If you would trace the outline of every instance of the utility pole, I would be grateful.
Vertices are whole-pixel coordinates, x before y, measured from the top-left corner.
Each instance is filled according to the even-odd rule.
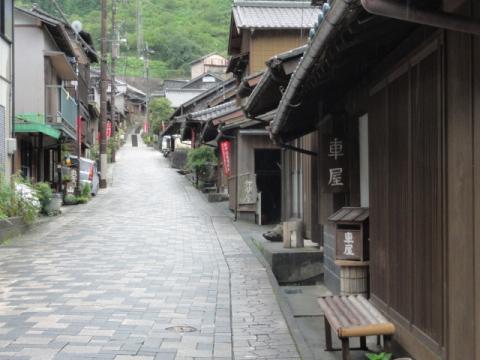
[[[116,29],[116,10],[117,12],[116,4],[116,0],[112,0],[112,34],[111,69],[111,135],[113,139],[115,137],[116,121],[115,101],[116,93],[115,73],[116,69],[116,59],[118,55],[120,45]],[[111,159],[112,163],[116,161],[115,156],[116,148],[112,147]]]
[[[146,80],[147,91],[146,108],[146,120],[147,124],[148,124],[150,112],[150,100],[151,94],[149,82],[150,75],[149,72],[150,59],[149,56],[155,52],[149,48],[148,43],[145,43],[145,47],[143,50],[143,55],[142,55],[144,63],[144,76]]]
[[[107,81],[108,83],[107,74],[107,0],[101,0],[101,80],[100,85],[101,89],[100,96],[101,103],[100,130],[100,188],[107,188],[107,183],[106,179],[107,175],[107,149],[106,132],[107,110]]]

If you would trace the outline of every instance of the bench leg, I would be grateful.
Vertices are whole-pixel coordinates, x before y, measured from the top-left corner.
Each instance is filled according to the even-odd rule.
[[[350,353],[349,342],[349,338],[341,338],[342,346],[342,360],[351,360]]]
[[[325,325],[325,335],[326,351],[333,351],[332,344],[331,326],[330,325],[327,319],[325,317],[324,321]]]
[[[361,350],[365,350],[364,351],[368,350],[367,346],[366,337],[360,337],[360,346]]]
[[[392,352],[392,336],[390,335],[384,335],[384,348],[385,352],[390,353]]]

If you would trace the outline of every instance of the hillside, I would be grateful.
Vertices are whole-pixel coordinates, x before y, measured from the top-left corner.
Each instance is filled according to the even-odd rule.
[[[127,39],[127,44],[122,46],[122,57],[119,61],[118,72],[130,76],[143,76],[143,61],[139,59],[137,48],[137,3],[140,3],[141,24],[143,40],[154,52],[151,56],[150,69],[150,76],[160,78],[170,78],[188,74],[188,63],[194,59],[214,51],[225,53],[227,44],[228,29],[230,18],[230,0],[203,0],[199,1],[185,0],[117,0],[118,12],[117,16],[121,37]],[[85,30],[91,33],[94,39],[98,40],[100,36],[100,0],[57,0],[70,21],[78,20],[82,21]],[[36,2],[41,8],[59,16],[51,0],[21,0],[16,2],[16,6],[29,7]],[[109,11],[112,6],[109,0]]]

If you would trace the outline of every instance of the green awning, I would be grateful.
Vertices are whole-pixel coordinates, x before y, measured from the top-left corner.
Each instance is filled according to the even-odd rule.
[[[59,139],[61,135],[60,131],[48,125],[41,124],[35,123],[20,123],[16,122],[15,125],[15,133],[41,133],[46,135],[55,139]]]

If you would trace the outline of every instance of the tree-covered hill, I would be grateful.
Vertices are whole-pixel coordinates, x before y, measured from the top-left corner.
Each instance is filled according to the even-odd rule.
[[[188,63],[194,59],[215,51],[225,54],[229,25],[231,0],[117,0],[118,13],[117,18],[121,38],[127,38],[127,44],[122,45],[122,57],[119,61],[118,71],[129,76],[143,76],[143,61],[139,58],[137,50],[138,37],[137,30],[137,7],[140,3],[141,25],[144,44],[154,51],[151,55],[150,72],[151,77],[168,78],[177,77],[188,73]],[[92,34],[97,43],[100,37],[100,0],[56,0],[70,21],[79,20],[83,23],[84,29]],[[20,0],[15,3],[22,7],[29,7],[36,2],[41,8],[58,16],[52,0]],[[111,9],[111,0],[109,0],[109,12]]]

